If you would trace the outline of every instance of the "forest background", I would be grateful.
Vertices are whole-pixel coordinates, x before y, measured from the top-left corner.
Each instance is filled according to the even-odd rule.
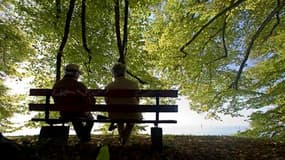
[[[81,79],[89,88],[101,88],[112,79],[109,69],[119,58],[122,51],[119,46],[123,43],[123,51],[128,69],[128,76],[139,81],[141,88],[162,89],[178,89],[180,96],[187,97],[190,109],[200,113],[206,113],[208,118],[219,119],[219,115],[241,116],[239,111],[248,110],[253,111],[250,117],[250,128],[239,135],[254,137],[263,137],[281,140],[285,140],[284,74],[285,68],[284,37],[284,12],[285,0],[179,0],[132,0],[128,1],[112,0],[101,1],[87,0],[56,0],[52,1],[40,0],[0,0],[0,132],[11,132],[26,127],[34,127],[38,125],[30,122],[20,127],[15,127],[10,119],[16,114],[28,115],[28,105],[29,99],[26,95],[18,94],[8,94],[8,89],[4,82],[9,78],[21,81],[30,77],[31,86],[39,88],[45,87],[49,88],[61,75],[60,69],[67,63],[76,63],[80,65],[84,73]],[[120,26],[124,26],[127,16],[127,33],[124,27],[118,27],[118,19]],[[115,12],[116,8],[121,8],[119,16]],[[117,41],[122,38],[127,41]],[[115,34],[119,32],[123,34]]]

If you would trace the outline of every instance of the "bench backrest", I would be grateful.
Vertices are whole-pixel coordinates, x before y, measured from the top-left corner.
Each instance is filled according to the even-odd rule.
[[[95,104],[89,111],[102,112],[155,112],[155,118],[158,122],[160,112],[178,112],[178,108],[177,105],[161,104],[161,98],[175,98],[179,95],[177,90],[116,90],[113,92],[106,92],[106,90],[100,89],[89,89],[89,91],[95,98],[102,97],[132,97],[136,96],[140,98],[145,97],[155,98],[155,104],[145,104],[135,105],[126,105],[122,104],[118,105],[115,105],[116,107],[113,107],[114,105],[100,104]],[[52,89],[30,89],[30,96],[45,97],[45,101],[43,102],[29,103],[29,111],[45,111],[45,118],[49,120],[50,111],[62,111],[65,107],[70,109],[71,108],[76,108],[78,107],[73,107],[69,105],[67,106],[58,106],[52,103],[51,102],[51,97]]]
[[[132,93],[132,92],[136,92],[137,96],[140,97],[177,97],[178,95],[178,91],[176,90],[118,90],[127,93],[127,92]],[[50,89],[30,89],[30,96],[51,96],[52,90]],[[90,89],[88,90],[93,96],[98,97],[105,97],[107,94],[106,90],[102,89]],[[122,94],[120,95],[124,96],[124,94]],[[119,95],[119,94],[117,95],[118,97]]]

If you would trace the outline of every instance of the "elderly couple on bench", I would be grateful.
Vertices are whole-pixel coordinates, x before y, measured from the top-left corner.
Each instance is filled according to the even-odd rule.
[[[93,118],[92,114],[90,112],[86,112],[87,108],[95,104],[96,100],[95,100],[94,96],[89,94],[88,89],[83,83],[78,81],[81,72],[78,65],[74,64],[67,64],[64,69],[65,73],[63,78],[55,83],[53,87],[52,94],[55,103],[60,105],[61,104],[65,105],[68,104],[81,104],[77,107],[82,107],[82,112],[61,111],[61,117],[66,119],[70,119],[72,123],[77,136],[80,140],[80,142],[87,142],[91,140],[91,132],[94,122],[92,122]],[[126,66],[122,63],[118,63],[113,66],[112,70],[112,74],[114,78],[114,81],[110,83],[105,87],[106,91],[120,89],[132,89],[139,90],[138,83],[129,79],[125,77],[126,70]],[[132,123],[117,123],[116,127],[112,122],[108,130],[112,130],[117,127],[119,133],[119,139],[121,144],[125,144],[128,140],[131,134],[134,124]],[[139,103],[139,97],[105,97],[105,102],[108,104],[134,104],[134,105]],[[109,119],[130,119],[141,120],[142,116],[140,112],[128,113],[121,113],[109,112]],[[84,121],[73,120],[72,119],[84,118],[91,121],[82,122]],[[74,98],[70,98],[71,95]]]

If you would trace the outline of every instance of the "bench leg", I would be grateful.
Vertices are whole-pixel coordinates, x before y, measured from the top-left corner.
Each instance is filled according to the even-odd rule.
[[[49,141],[54,142],[60,144],[66,144],[68,140],[69,130],[69,126],[43,126],[40,131],[39,140],[40,141]]]
[[[152,149],[155,150],[161,151],[163,147],[162,136],[162,128],[156,127],[152,127],[151,130],[151,137],[152,145]]]

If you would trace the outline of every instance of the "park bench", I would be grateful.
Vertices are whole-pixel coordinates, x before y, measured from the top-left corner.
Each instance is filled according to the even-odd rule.
[[[96,104],[93,105],[90,111],[95,113],[110,112],[145,112],[154,114],[154,118],[139,120],[123,119],[95,119],[91,121],[102,123],[114,123],[121,122],[144,123],[150,123],[154,124],[154,127],[151,127],[151,138],[152,146],[158,148],[162,148],[162,128],[158,127],[158,124],[163,123],[177,123],[177,120],[170,120],[160,119],[160,113],[173,113],[178,112],[178,106],[175,104],[165,104],[165,101],[174,100],[175,101],[178,95],[178,90],[116,90],[107,93],[104,89],[89,89],[89,91],[96,99]],[[59,127],[55,124],[62,124],[62,126],[70,121],[59,117],[52,117],[51,114],[53,112],[57,112],[68,109],[72,108],[73,110],[79,107],[63,106],[58,106],[54,104],[51,95],[52,89],[30,89],[30,96],[35,99],[29,104],[29,111],[43,112],[42,117],[32,118],[31,121],[42,122],[48,124],[48,128]],[[118,105],[108,105],[103,102],[104,97],[132,97],[135,95],[140,98],[140,105],[126,105],[122,104]],[[45,125],[41,129],[40,136],[46,136],[44,129]],[[69,127],[65,130],[68,138],[68,133]]]

